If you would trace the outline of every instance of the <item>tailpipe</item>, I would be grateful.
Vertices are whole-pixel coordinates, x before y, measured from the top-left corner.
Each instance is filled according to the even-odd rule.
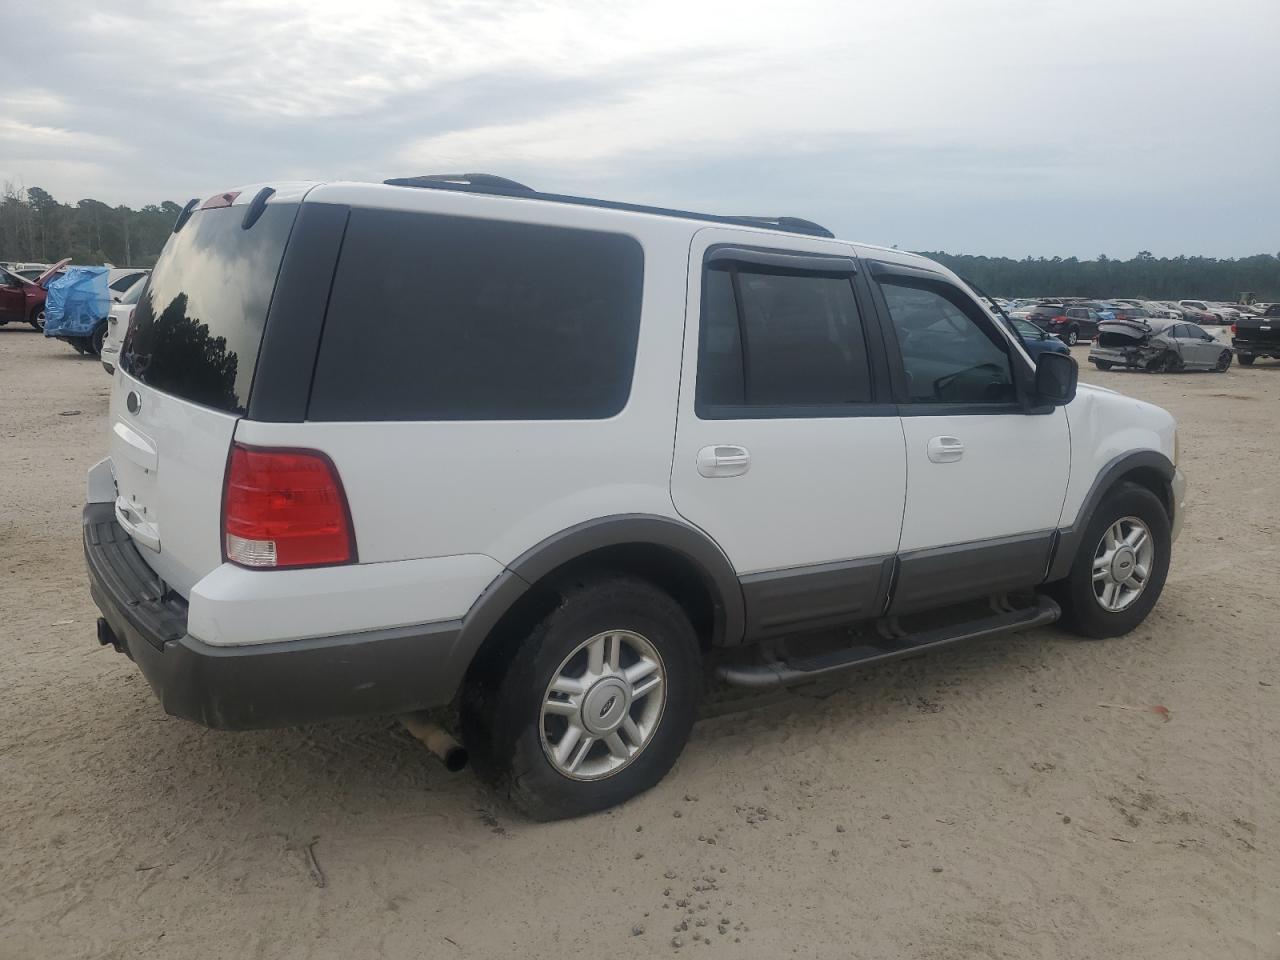
[[[408,732],[426,746],[443,764],[451,772],[457,772],[466,767],[469,757],[466,749],[439,725],[431,721],[424,712],[401,714],[398,719]]]

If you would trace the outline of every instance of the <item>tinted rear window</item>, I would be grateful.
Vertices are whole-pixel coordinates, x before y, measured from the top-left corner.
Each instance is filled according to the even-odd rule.
[[[636,240],[620,234],[429,214],[352,209],[335,275],[308,415],[313,420],[482,420],[595,419],[616,415],[625,405],[631,388],[642,298],[643,252]]]
[[[1063,315],[1064,308],[1060,306],[1055,306],[1042,305],[1033,307],[1032,314],[1036,316],[1056,316]]]
[[[121,369],[150,386],[196,403],[237,414],[246,413],[250,388],[268,309],[283,253],[297,210],[296,204],[270,204],[250,230],[241,229],[244,207],[198,211],[165,245],[136,308],[121,350]]]

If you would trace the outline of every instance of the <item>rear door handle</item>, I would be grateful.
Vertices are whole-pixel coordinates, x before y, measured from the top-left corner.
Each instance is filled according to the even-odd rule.
[[[958,438],[949,436],[932,437],[928,442],[927,447],[928,458],[931,462],[938,463],[954,462],[961,459],[964,453],[964,444]]]
[[[697,468],[700,475],[709,478],[719,478],[741,476],[750,469],[750,453],[745,447],[734,445],[715,445],[702,448],[697,454]]]

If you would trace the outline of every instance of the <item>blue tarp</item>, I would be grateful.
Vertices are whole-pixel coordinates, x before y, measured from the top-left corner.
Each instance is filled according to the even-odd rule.
[[[45,337],[89,336],[97,324],[109,315],[111,302],[108,289],[108,267],[69,267],[62,276],[49,283],[45,309]]]

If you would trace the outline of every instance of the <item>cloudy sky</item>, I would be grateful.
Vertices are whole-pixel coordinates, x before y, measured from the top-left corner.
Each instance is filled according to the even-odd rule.
[[[1280,0],[918,0],[745,2],[520,0],[245,0],[184,5],[161,0],[46,2],[30,12],[21,38],[10,30],[0,88],[0,180],[47,189],[64,202],[86,197],[133,205],[207,195],[239,183],[283,179],[373,179],[421,173],[479,171],[503,174],[541,189],[726,213],[789,214],[819,220],[844,237],[922,250],[1013,255],[1131,256],[1138,251],[1234,256],[1280,251]]]

